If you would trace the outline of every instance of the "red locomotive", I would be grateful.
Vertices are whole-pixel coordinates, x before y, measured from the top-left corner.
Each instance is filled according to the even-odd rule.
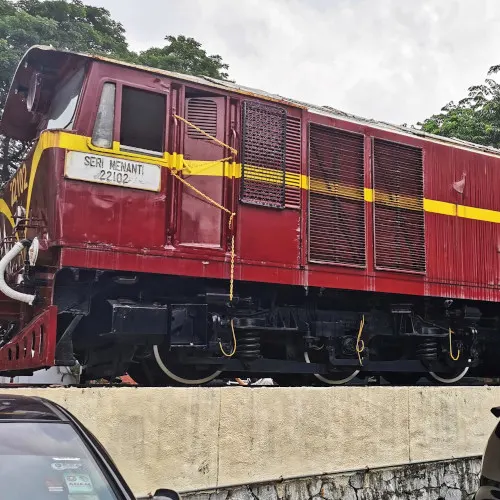
[[[500,200],[495,186],[500,185],[500,151],[352,116],[326,107],[309,105],[222,81],[147,68],[99,57],[35,46],[26,53],[15,74],[1,124],[1,132],[16,140],[35,141],[31,153],[4,189],[0,203],[2,238],[0,269],[0,373],[18,374],[49,366],[80,364],[87,379],[119,376],[127,372],[140,384],[203,384],[220,376],[270,376],[279,382],[341,384],[358,377],[380,373],[391,383],[411,383],[424,375],[449,384],[468,374],[498,376],[500,276]]]

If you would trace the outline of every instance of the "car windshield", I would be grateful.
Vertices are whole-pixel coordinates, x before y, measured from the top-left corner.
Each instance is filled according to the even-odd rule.
[[[55,500],[59,499],[70,500],[119,500],[93,457],[70,424],[58,422],[0,422],[0,477],[1,491],[0,496],[2,500]]]

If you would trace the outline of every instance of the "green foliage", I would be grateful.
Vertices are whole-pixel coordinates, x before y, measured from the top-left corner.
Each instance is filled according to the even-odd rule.
[[[73,0],[69,2],[62,0],[41,1],[37,0],[20,0],[17,5],[20,10],[35,18],[48,19],[57,25],[57,35],[51,38],[52,44],[58,48],[70,50],[112,55],[125,55],[128,49],[123,26],[111,18],[109,12],[105,9],[83,4],[82,0]]]
[[[25,52],[33,45],[51,45],[55,48],[87,53],[104,55],[149,66],[196,75],[203,75],[218,78],[227,78],[228,65],[223,63],[219,55],[208,55],[199,42],[184,36],[166,36],[168,44],[163,47],[153,47],[139,54],[129,51],[123,26],[112,18],[106,9],[85,4],[80,0],[0,0],[0,117],[15,69]],[[18,165],[27,150],[27,146],[0,136],[0,184],[8,178],[11,171]]]
[[[169,43],[163,47],[153,47],[136,55],[135,59],[137,63],[152,67],[193,75],[200,75],[227,80],[228,74],[224,71],[228,69],[228,65],[223,62],[221,56],[217,55],[208,55],[199,42],[194,39],[180,35],[181,36],[168,36],[165,38]]]
[[[0,0],[0,17],[11,15],[15,14],[16,10],[15,6],[13,5],[11,1],[7,0]]]
[[[85,5],[79,0],[68,2],[64,0],[19,0],[16,4],[11,0],[0,0],[0,106],[2,106],[6,91],[18,63],[22,56],[31,46],[39,44],[50,45],[62,49],[112,55],[119,57],[128,54],[128,48],[122,25],[112,20],[107,10]]]
[[[424,132],[466,140],[478,144],[500,148],[500,84],[491,78],[487,78],[483,84],[470,87],[468,91],[468,96],[457,103],[451,102],[441,109],[441,113],[434,115],[418,124]],[[487,75],[494,75],[500,71],[500,66],[492,66]]]
[[[16,2],[9,0],[0,0],[0,115],[17,65],[25,52],[33,45],[51,45],[57,48],[76,51],[81,51],[118,56],[129,54],[123,26],[112,19],[107,10],[86,5],[79,0],[68,2],[64,0],[20,0]],[[12,170],[16,168],[28,146],[0,136],[0,181],[5,181]]]

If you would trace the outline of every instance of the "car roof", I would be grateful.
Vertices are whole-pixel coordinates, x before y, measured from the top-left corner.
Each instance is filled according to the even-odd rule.
[[[26,421],[50,421],[69,422],[68,418],[59,409],[57,404],[40,397],[4,394],[0,394],[0,423],[7,421],[19,420]]]

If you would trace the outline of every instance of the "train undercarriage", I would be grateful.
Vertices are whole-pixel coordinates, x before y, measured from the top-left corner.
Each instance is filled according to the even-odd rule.
[[[56,363],[62,365],[80,364],[83,368],[82,380],[109,379],[128,373],[140,385],[204,385],[219,377],[271,377],[281,385],[338,385],[380,374],[392,385],[412,385],[423,376],[444,384],[457,383],[467,374],[482,377],[495,377],[499,372],[494,356],[500,319],[493,315],[494,303],[467,304],[461,301],[371,293],[239,282],[232,302],[227,293],[227,282],[167,276],[135,275],[77,269],[63,269],[57,274],[54,291],[54,303],[58,309]]]

